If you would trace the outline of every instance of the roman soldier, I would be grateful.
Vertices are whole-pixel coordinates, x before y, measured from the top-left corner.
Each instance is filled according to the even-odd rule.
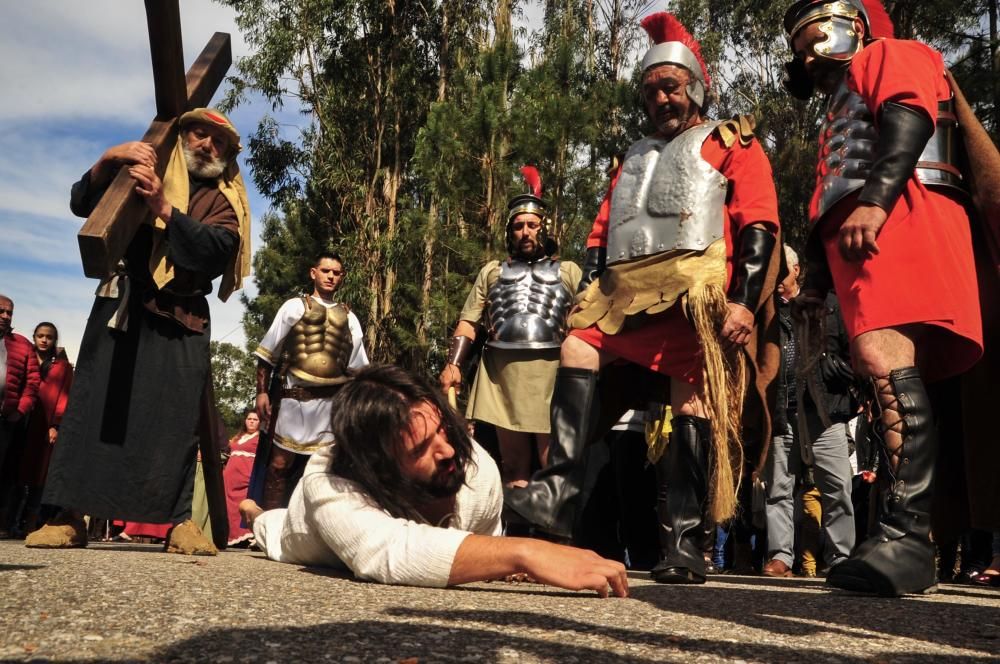
[[[313,287],[312,295],[288,299],[279,309],[271,326],[255,351],[258,361],[256,406],[263,419],[268,422],[270,450],[259,451],[249,493],[265,509],[284,508],[312,453],[333,442],[330,426],[332,399],[339,387],[350,378],[350,371],[368,365],[368,358],[362,342],[363,332],[356,315],[344,304],[332,299],[347,273],[338,254],[324,253],[319,255],[310,271]],[[272,400],[268,388],[275,370],[280,371],[279,401],[272,410]]]
[[[761,344],[755,323],[773,320],[772,294],[779,266],[777,201],[769,161],[753,135],[750,117],[721,122],[706,120],[711,81],[697,43],[674,16],[666,12],[648,16],[641,24],[655,43],[642,58],[644,106],[657,131],[631,145],[614,176],[588,240],[583,289],[569,322],[572,329],[561,347],[561,360],[551,404],[552,429],[548,467],[535,474],[528,486],[504,492],[508,518],[530,522],[540,532],[559,538],[571,538],[585,474],[584,447],[602,434],[600,422],[613,423],[630,404],[620,402],[622,392],[639,398],[669,377],[669,398],[674,416],[669,447],[658,463],[661,560],[652,572],[655,580],[666,583],[702,583],[706,580],[702,544],[706,524],[726,521],[735,511],[737,481],[743,466],[741,411],[747,384],[757,383]],[[626,384],[610,385],[623,360],[641,373]],[[763,414],[756,434],[767,440],[767,418]],[[759,388],[749,396],[763,404]]]
[[[826,582],[841,588],[890,596],[926,591],[935,584],[935,549],[930,536],[931,497],[939,442],[927,384],[966,372],[983,354],[983,337],[973,247],[962,177],[956,161],[957,136],[952,93],[941,54],[921,42],[893,39],[893,24],[878,0],[798,1],[788,9],[783,22],[794,57],[788,65],[787,89],[795,96],[808,99],[815,90],[827,96],[827,108],[821,129],[815,191],[810,202],[810,253],[829,269],[812,270],[827,281],[807,281],[806,294],[814,300],[832,284],[839,296],[856,372],[868,383],[868,406],[884,445],[890,477],[877,530],[848,560],[831,569]]]
[[[549,436],[549,399],[552,393],[560,345],[566,333],[566,316],[581,276],[581,270],[575,263],[558,259],[546,203],[542,199],[541,179],[535,167],[526,166],[521,169],[530,190],[514,197],[509,201],[505,233],[508,258],[490,261],[481,269],[465,303],[452,338],[447,363],[440,376],[441,386],[446,392],[461,385],[462,371],[476,337],[484,333],[487,339],[469,397],[467,415],[468,419],[495,425],[502,459],[502,478],[508,486],[527,484],[533,464],[545,466]]]

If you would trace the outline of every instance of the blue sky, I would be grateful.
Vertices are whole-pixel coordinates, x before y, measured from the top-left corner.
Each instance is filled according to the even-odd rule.
[[[110,145],[141,138],[155,112],[150,55],[143,3],[138,0],[34,0],[0,3],[0,86],[5,100],[0,106],[0,292],[15,300],[14,329],[27,337],[40,320],[55,322],[60,331],[60,342],[75,363],[97,281],[83,276],[76,236],[83,221],[70,213],[68,205],[70,187]],[[235,24],[234,11],[209,0],[179,0],[186,68],[191,64],[216,30],[231,34],[234,60],[251,52]],[[246,340],[241,325],[243,307],[236,293],[224,304],[214,294],[208,297],[212,313],[212,337],[242,346]],[[253,98],[230,115],[243,137],[248,136],[271,107]],[[258,248],[259,220],[269,207],[254,187],[242,155],[240,161],[247,182],[253,220],[253,249]],[[529,0],[517,22],[519,28],[536,28],[542,14],[537,0]],[[296,108],[286,108],[280,119],[287,139],[297,139]],[[253,279],[244,282],[244,293],[255,296]],[[212,102],[221,99],[225,85]]]
[[[33,0],[29,2],[5,2],[0,10],[0,89],[5,92],[0,111],[0,291],[15,300],[14,325],[17,331],[28,336],[38,321],[50,320],[60,328],[60,341],[74,362],[97,282],[83,277],[75,233],[83,222],[68,211],[69,187],[110,145],[140,138],[155,113],[150,58],[143,3],[136,0],[91,0],[82,4],[63,0]],[[186,68],[193,61],[215,31],[231,33],[234,59],[249,52],[236,27],[232,10],[204,0],[180,0]],[[242,345],[245,339],[240,323],[243,308],[236,293],[223,305],[214,294],[209,298],[213,319],[213,337]],[[269,106],[253,102],[232,113],[233,122],[245,136],[253,130]],[[268,207],[255,189],[243,164],[253,216],[254,247],[258,246],[259,220]]]

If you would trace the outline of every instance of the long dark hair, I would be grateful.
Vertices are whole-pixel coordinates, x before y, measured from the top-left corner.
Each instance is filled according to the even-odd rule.
[[[32,344],[35,345],[34,337],[41,328],[48,327],[53,330],[53,342],[47,354],[39,365],[40,375],[43,380],[47,377],[49,371],[55,359],[59,356],[58,339],[58,330],[54,324],[50,322],[44,321],[37,324],[32,334]],[[37,352],[37,345],[34,350]]]
[[[471,439],[467,432],[465,419],[449,407],[440,391],[431,387],[427,382],[398,367],[389,365],[372,365],[358,372],[353,379],[341,388],[334,399],[332,407],[331,430],[334,436],[334,453],[330,469],[332,473],[358,483],[379,505],[393,516],[426,523],[418,508],[436,499],[426,486],[403,475],[399,461],[404,434],[409,428],[412,408],[423,401],[429,403],[440,413],[442,428],[455,453],[454,460],[458,472],[466,472],[474,465]]]

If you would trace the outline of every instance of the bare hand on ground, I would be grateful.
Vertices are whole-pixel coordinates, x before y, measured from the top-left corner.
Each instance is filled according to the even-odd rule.
[[[850,214],[839,230],[839,249],[842,257],[847,261],[856,263],[865,260],[880,252],[876,239],[887,218],[886,212],[878,206],[865,204],[859,204]]]
[[[628,597],[628,583],[626,569],[622,563],[603,558],[593,551],[536,540],[533,545],[538,548],[530,555],[526,565],[526,574],[541,583],[573,590],[593,589],[603,598],[608,596],[610,592],[619,597]]]

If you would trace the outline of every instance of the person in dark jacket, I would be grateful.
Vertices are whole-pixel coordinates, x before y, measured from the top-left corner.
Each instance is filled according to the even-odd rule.
[[[855,413],[856,403],[853,393],[854,378],[849,362],[849,344],[835,296],[831,293],[825,301],[823,338],[815,340],[823,345],[813,351],[814,342],[793,326],[790,301],[799,294],[799,260],[793,249],[785,246],[789,275],[778,287],[778,312],[781,331],[781,366],[778,378],[778,395],[774,418],[774,435],[765,471],[767,490],[766,511],[769,559],[761,571],[765,576],[790,577],[794,551],[793,498],[796,476],[804,463],[812,466],[816,484],[822,495],[823,529],[826,535],[825,562],[831,568],[850,556],[855,542],[854,512],[851,498],[852,471],[849,460],[847,423]]]

